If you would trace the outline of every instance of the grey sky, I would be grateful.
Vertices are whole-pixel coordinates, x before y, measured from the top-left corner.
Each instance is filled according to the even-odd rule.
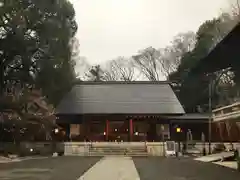
[[[206,20],[215,17],[221,13],[221,9],[226,8],[228,0],[71,0],[74,5],[76,13],[76,17],[79,27],[77,35],[80,42],[80,56],[85,56],[91,64],[99,64],[117,57],[118,56],[130,56],[136,53],[139,50],[151,46],[158,48],[166,46],[177,33],[184,32],[191,30],[196,31],[201,24]]]

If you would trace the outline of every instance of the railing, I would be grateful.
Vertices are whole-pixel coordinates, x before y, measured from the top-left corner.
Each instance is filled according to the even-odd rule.
[[[229,119],[240,118],[240,102],[239,102],[226,106],[219,108],[216,109],[212,111],[213,115],[213,121],[220,121]]]

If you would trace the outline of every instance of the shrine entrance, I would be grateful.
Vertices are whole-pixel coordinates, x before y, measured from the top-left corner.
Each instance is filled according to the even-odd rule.
[[[129,128],[128,121],[113,121],[109,122],[109,128],[108,141],[117,142],[121,142],[130,140],[129,139]]]
[[[61,126],[66,128],[66,135],[70,141],[82,141],[101,142],[105,141],[106,142],[130,142],[161,141],[164,139],[169,139],[170,135],[169,124],[160,117],[146,116],[134,116],[86,116],[81,118],[81,123],[70,123],[68,126],[63,126],[64,124]],[[75,121],[77,122],[77,116]],[[68,123],[70,121],[65,121]]]

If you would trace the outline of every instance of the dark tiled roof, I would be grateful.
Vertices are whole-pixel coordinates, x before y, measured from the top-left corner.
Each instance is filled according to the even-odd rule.
[[[174,93],[169,83],[165,82],[122,82],[100,82],[96,83],[90,82],[83,82],[75,85],[72,89],[63,99],[60,103],[56,110],[57,114],[183,114],[185,113],[180,103]]]
[[[240,23],[238,23],[223,39],[222,41],[218,43],[214,49],[205,57],[199,61],[195,68],[193,68],[192,72],[197,74],[202,73],[210,73],[214,72],[231,67],[238,66],[240,65],[239,61],[240,53],[239,55],[240,37]]]
[[[179,120],[208,120],[210,116],[208,113],[189,113],[182,115],[178,116],[180,115],[174,116],[166,116],[164,117],[168,119]]]

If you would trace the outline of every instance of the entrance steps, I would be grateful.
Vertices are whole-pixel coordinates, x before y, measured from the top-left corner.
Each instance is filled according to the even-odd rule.
[[[162,142],[119,142],[121,143],[113,142],[65,142],[64,145],[64,155],[69,156],[163,156],[164,154],[164,147]]]
[[[93,144],[89,149],[89,156],[126,156],[147,156],[148,154],[146,146],[144,144],[138,145],[134,145],[127,144],[129,145],[118,143],[120,144],[107,144],[101,145]]]

